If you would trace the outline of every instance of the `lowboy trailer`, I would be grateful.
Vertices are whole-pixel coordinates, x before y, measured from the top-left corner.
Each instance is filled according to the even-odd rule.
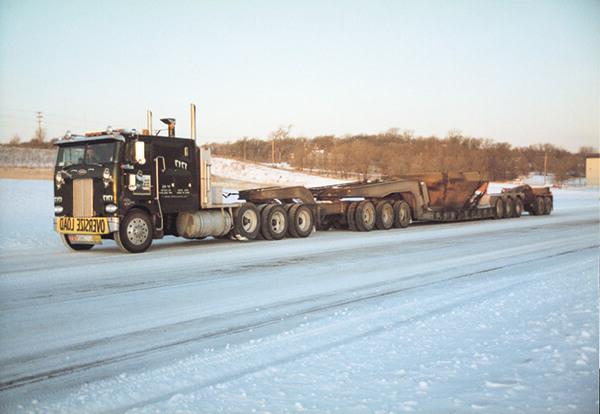
[[[547,187],[535,188],[525,185],[488,194],[488,183],[475,172],[422,174],[310,188],[300,186],[259,188],[238,192],[240,202],[226,204],[221,188],[211,185],[210,150],[197,145],[195,139],[195,107],[192,105],[192,138],[175,138],[175,120],[168,118],[163,120],[169,127],[169,136],[152,135],[151,121],[144,132],[109,129],[80,136],[67,135],[57,143],[59,148],[54,179],[54,226],[66,246],[74,250],[87,250],[107,239],[113,239],[122,250],[133,253],[145,252],[154,240],[170,235],[199,240],[208,236],[247,240],[259,239],[278,240],[287,237],[308,237],[314,230],[345,229],[357,231],[384,230],[407,227],[412,221],[429,221],[448,222],[479,219],[519,217],[525,211],[533,215],[550,214],[553,208],[553,195]]]

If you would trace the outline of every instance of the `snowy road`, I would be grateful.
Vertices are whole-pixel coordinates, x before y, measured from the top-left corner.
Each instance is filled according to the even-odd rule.
[[[241,412],[498,412],[557,412],[590,413],[598,411],[598,270],[599,224],[598,193],[582,191],[558,191],[555,212],[551,216],[439,225],[415,225],[403,230],[364,233],[338,232],[315,233],[309,239],[272,242],[187,241],[172,239],[157,244],[145,255],[125,255],[109,243],[86,253],[75,254],[64,251],[47,226],[38,238],[25,228],[30,210],[40,212],[31,222],[46,220],[43,203],[24,206],[25,214],[0,223],[3,234],[22,234],[24,243],[5,241],[0,256],[0,412]],[[2,204],[19,202],[5,197]]]

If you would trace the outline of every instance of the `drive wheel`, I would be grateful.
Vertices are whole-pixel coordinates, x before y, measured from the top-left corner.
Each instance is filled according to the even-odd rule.
[[[133,210],[127,214],[120,225],[119,231],[115,233],[115,240],[120,249],[132,253],[140,253],[145,251],[150,247],[152,240],[153,227],[150,217],[144,212],[140,210]]]
[[[352,231],[356,231],[357,229],[356,224],[356,220],[355,215],[358,203],[356,202],[351,202],[347,208],[346,219],[348,227],[348,229]]]
[[[293,237],[299,237],[301,238],[308,237],[312,231],[314,224],[312,211],[305,205],[298,204],[291,207],[288,212],[288,217],[289,221],[288,230],[289,234]]]
[[[258,208],[252,202],[246,202],[236,211],[233,234],[235,237],[248,239],[249,240],[254,240],[257,236],[260,230],[260,216]]]
[[[394,212],[394,226],[397,228],[406,228],[410,223],[412,218],[411,216],[411,212],[409,204],[403,200],[398,200],[393,204]]]
[[[90,250],[93,246],[94,248],[94,244],[81,244],[71,243],[68,238],[68,235],[60,233],[60,237],[64,245],[68,248],[75,251],[83,251]]]
[[[375,226],[376,218],[376,210],[374,204],[368,200],[363,201],[359,202],[356,208],[355,217],[356,227],[358,231],[368,231],[372,230]]]
[[[499,219],[503,218],[504,214],[504,204],[502,200],[503,199],[497,198],[494,205],[494,217],[492,218]]]
[[[522,215],[523,210],[524,206],[523,207],[523,202],[520,197],[518,197],[515,199],[514,208],[514,217],[518,218],[519,217]]]
[[[376,205],[376,225],[377,229],[382,230],[387,230],[393,227],[394,223],[394,210],[392,204],[388,201],[381,200]]]
[[[509,218],[515,217],[514,216],[514,201],[512,198],[508,198],[506,199],[505,208],[504,217]]]
[[[285,237],[288,227],[287,213],[284,208],[280,205],[271,204],[266,206],[262,211],[261,216],[261,233],[266,240],[279,240]]]
[[[544,214],[549,215],[550,215],[553,209],[553,201],[551,197],[544,197],[544,200],[545,210]]]

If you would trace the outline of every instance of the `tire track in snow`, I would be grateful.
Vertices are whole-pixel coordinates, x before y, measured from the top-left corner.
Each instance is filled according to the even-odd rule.
[[[175,347],[206,340],[245,332],[251,330],[255,330],[279,323],[283,320],[289,320],[338,308],[383,298],[467,278],[472,278],[478,276],[486,276],[491,273],[517,266],[529,264],[592,249],[597,249],[599,245],[592,245],[578,249],[572,249],[537,258],[524,260],[505,265],[490,267],[478,271],[461,274],[451,277],[411,286],[385,290],[386,291],[365,294],[348,299],[344,299],[328,303],[316,305],[291,314],[278,314],[270,318],[247,324],[214,331],[186,339],[182,341],[176,341],[145,349],[119,355],[109,358],[102,359],[27,376],[0,381],[0,392],[23,386],[85,371],[100,367],[146,356],[153,353],[160,352]],[[89,344],[79,344],[76,346],[86,348]],[[110,337],[110,341],[115,339]]]
[[[539,279],[549,277],[563,277],[566,271],[573,271],[573,262],[551,261],[565,255],[579,255],[575,268],[586,268],[595,263],[595,255],[589,253],[591,248],[565,252],[547,257],[548,261],[536,271],[524,277],[522,271],[499,275],[500,279],[491,284],[485,279],[476,279],[474,283],[454,286],[458,279],[470,277],[474,275],[465,275],[444,281],[450,286],[439,283],[407,290],[411,291],[438,285],[425,299],[420,298],[418,307],[413,303],[399,303],[385,308],[372,308],[366,312],[342,321],[336,320],[313,327],[304,327],[288,335],[271,337],[262,342],[239,347],[231,351],[225,351],[215,355],[192,357],[185,361],[141,375],[131,375],[124,378],[104,380],[85,388],[82,392],[106,395],[106,389],[115,390],[119,395],[109,401],[102,401],[98,411],[119,413],[133,411],[166,401],[176,395],[188,393],[233,380],[276,366],[326,351],[341,346],[443,313],[448,312],[462,305],[487,299],[495,295],[499,295],[530,283],[537,283]],[[488,271],[489,274],[510,269],[515,270],[532,262],[525,262]],[[389,315],[403,315],[398,321],[383,324],[377,321],[389,319]],[[65,404],[43,407],[49,412],[65,410]],[[75,393],[67,403],[76,405],[80,403]],[[89,412],[94,412],[94,406],[88,402],[83,406]],[[162,377],[161,383],[171,386],[157,385],[153,380]],[[360,322],[365,322],[366,329],[360,329]],[[380,296],[392,296],[393,292],[386,292]],[[448,287],[452,287],[452,295],[448,296]],[[135,391],[144,389],[143,396]],[[269,356],[264,360],[265,352]],[[154,396],[146,399],[146,395]],[[72,409],[77,412],[77,406]]]

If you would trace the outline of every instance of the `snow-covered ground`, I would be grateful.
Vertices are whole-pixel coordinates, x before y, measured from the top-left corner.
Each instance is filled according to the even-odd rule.
[[[0,393],[0,412],[115,412],[282,413],[291,412],[388,413],[392,412],[593,413],[598,412],[598,299],[599,195],[597,191],[556,189],[554,213],[548,216],[451,224],[414,225],[406,229],[360,233],[341,231],[319,232],[306,239],[288,239],[278,242],[187,241],[168,237],[143,255],[121,254],[111,242],[85,253],[67,253],[52,230],[52,187],[48,181],[0,180]]]

